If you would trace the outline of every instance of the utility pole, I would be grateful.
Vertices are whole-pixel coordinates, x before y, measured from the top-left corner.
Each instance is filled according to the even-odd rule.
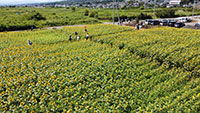
[[[119,12],[118,3],[116,6],[117,10],[118,20],[119,23],[120,21]],[[117,0],[115,1],[118,2]]]
[[[155,12],[156,4],[156,0],[154,0],[154,10],[153,17],[155,20]]]
[[[115,0],[113,0],[113,24],[115,24]]]
[[[192,19],[194,16],[194,12],[195,8],[196,0],[194,0],[192,13]]]

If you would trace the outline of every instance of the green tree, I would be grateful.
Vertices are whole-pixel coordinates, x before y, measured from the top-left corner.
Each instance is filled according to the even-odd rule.
[[[76,9],[75,7],[74,7],[72,7],[72,11],[74,11],[75,13]]]
[[[91,12],[89,16],[90,17],[94,17],[98,18],[98,12],[94,12],[96,11],[92,12]]]
[[[85,10],[85,14],[83,15],[88,16],[89,14],[89,10]]]
[[[131,0],[127,2],[129,3],[128,4],[132,5],[133,3],[133,1]]]
[[[195,1],[193,0],[181,0],[181,4],[187,4],[191,2],[192,3]]]
[[[139,2],[139,6],[143,6],[144,4],[144,2]]]
[[[152,19],[152,17],[151,16],[146,14],[140,13],[141,14],[136,17],[136,21],[139,22],[139,20]]]
[[[166,18],[175,17],[175,10],[171,9],[163,9],[165,10],[160,10],[156,12],[156,16],[162,18]]]
[[[36,13],[31,13],[33,14],[29,15],[28,19],[31,20],[36,20],[37,21],[42,20],[46,20],[46,18],[42,16],[39,12],[34,12]]]

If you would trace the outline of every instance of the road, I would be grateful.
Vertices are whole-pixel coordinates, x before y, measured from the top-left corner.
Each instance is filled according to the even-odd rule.
[[[186,18],[190,18],[194,21],[190,22],[186,22],[185,24],[185,27],[183,28],[194,28],[194,26],[195,24],[200,22],[200,15],[196,15],[198,16],[190,16],[184,17],[170,18],[163,18],[166,19],[175,19]]]
[[[194,21],[193,22],[185,23],[186,27],[185,25],[185,28],[194,28],[194,25],[199,22],[200,22],[200,15],[196,16],[193,16],[195,17],[189,16],[188,17],[188,18],[192,18]],[[85,25],[62,25],[64,26],[59,26],[49,27],[45,27],[41,29],[60,29],[64,27],[73,26],[80,26],[78,27],[87,26]],[[184,18],[186,17],[180,17],[176,18],[161,18],[164,19],[173,19]],[[14,32],[27,31],[25,30],[18,30],[14,31],[8,31],[10,32]],[[114,24],[111,22],[105,22],[102,24]],[[127,22],[123,22],[122,26],[123,25],[129,23]],[[116,21],[115,24],[116,25],[118,25]],[[160,18],[159,20],[161,20]],[[144,19],[143,21],[145,21]]]

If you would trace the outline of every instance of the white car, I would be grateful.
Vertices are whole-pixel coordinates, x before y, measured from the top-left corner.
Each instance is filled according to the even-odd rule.
[[[191,22],[191,19],[186,17],[182,18],[178,21],[185,23],[186,22]]]
[[[153,20],[151,19],[146,19],[145,22],[146,25],[150,24],[149,23],[149,21]]]

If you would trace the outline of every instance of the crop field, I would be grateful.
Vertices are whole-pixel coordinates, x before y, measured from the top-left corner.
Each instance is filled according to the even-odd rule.
[[[42,30],[15,32],[8,32],[0,33],[0,112],[30,112],[34,113],[41,112],[92,112],[100,113],[115,112],[161,112],[159,113],[168,112],[190,112],[194,113],[200,111],[200,49],[200,33],[198,30],[180,29],[164,27],[142,30],[136,30],[130,27],[126,27],[113,25],[88,25],[87,27],[89,34],[92,38],[90,41],[85,39],[86,34],[83,27],[66,27],[62,29]],[[78,32],[81,38],[78,42],[75,38],[74,32]],[[28,38],[34,45],[27,45]],[[68,39],[71,34],[73,38],[71,42]]]

